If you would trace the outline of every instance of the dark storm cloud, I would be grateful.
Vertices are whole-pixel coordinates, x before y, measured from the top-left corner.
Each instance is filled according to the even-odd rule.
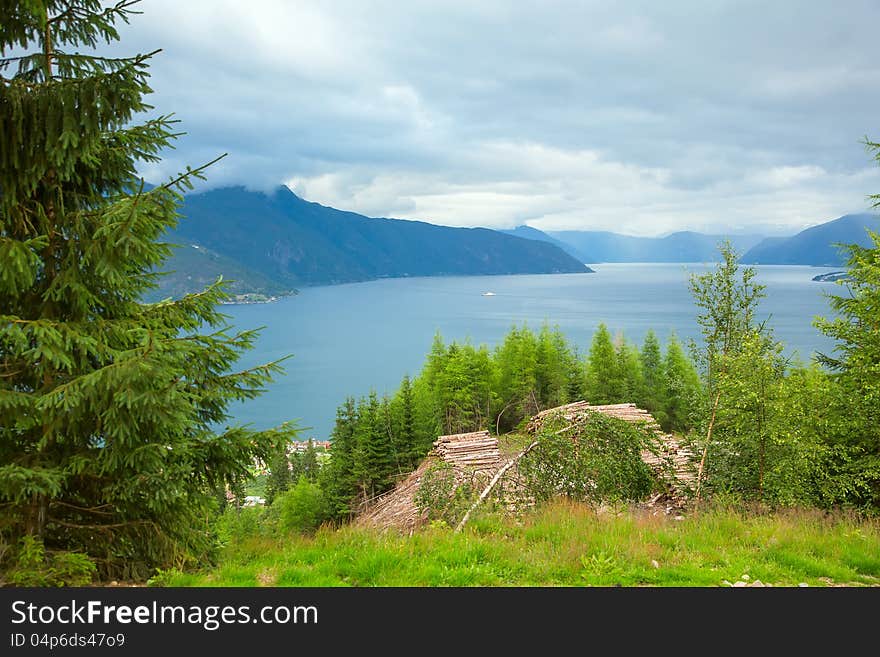
[[[469,2],[417,3],[381,2],[187,1],[146,0],[124,37],[122,50],[165,48],[152,67],[156,109],[176,112],[188,133],[160,166],[144,169],[147,176],[160,177],[228,151],[231,155],[211,171],[210,184],[244,183],[262,189],[285,181],[308,199],[373,215],[414,217],[447,224],[509,226],[525,220],[540,228],[607,228],[646,235],[685,228],[787,231],[867,207],[866,195],[880,191],[880,179],[859,141],[865,135],[880,137],[880,46],[872,31],[880,18],[877,2],[818,3],[792,2]]]

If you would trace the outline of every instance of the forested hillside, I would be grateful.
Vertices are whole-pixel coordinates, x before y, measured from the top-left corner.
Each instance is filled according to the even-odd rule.
[[[283,186],[268,194],[232,187],[187,195],[181,208],[182,220],[167,236],[168,242],[203,247],[237,264],[239,270],[254,272],[279,288],[361,281],[385,277],[562,273],[584,273],[590,271],[585,265],[552,244],[523,239],[481,228],[452,228],[416,221],[371,218],[305,201]],[[169,260],[168,269],[190,270],[182,254]]]

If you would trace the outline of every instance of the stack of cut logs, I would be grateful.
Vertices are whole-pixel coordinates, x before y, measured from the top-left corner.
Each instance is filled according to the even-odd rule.
[[[434,443],[433,453],[452,465],[460,467],[467,466],[477,468],[492,466],[497,466],[500,459],[500,455],[497,438],[492,436],[486,431],[476,432],[441,436]]]
[[[635,423],[642,423],[647,429],[660,430],[658,423],[648,411],[637,408],[635,404],[630,403],[599,405],[591,405],[585,401],[580,401],[543,411],[534,416],[527,425],[527,431],[533,433],[541,428],[550,416],[561,418],[568,422],[573,422],[580,418],[588,411],[599,412],[612,417]]]

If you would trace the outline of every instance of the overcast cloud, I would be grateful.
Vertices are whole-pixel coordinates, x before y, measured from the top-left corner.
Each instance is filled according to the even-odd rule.
[[[787,233],[869,207],[867,195],[880,192],[880,172],[859,142],[865,136],[880,140],[880,4],[874,0],[840,2],[695,0],[688,2],[407,1],[145,0],[140,15],[123,31],[122,52],[165,49],[152,63],[153,103],[161,113],[175,111],[187,133],[159,166],[143,170],[152,182],[228,151],[229,156],[210,170],[210,185],[243,184],[264,190],[284,182],[308,200],[369,215],[420,219],[446,225],[508,227],[526,223],[542,229],[605,229],[645,236],[681,230]]]

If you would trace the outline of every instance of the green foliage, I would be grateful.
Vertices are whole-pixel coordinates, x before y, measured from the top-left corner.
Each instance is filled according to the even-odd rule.
[[[562,496],[574,501],[595,503],[619,500],[639,500],[646,496],[654,486],[654,478],[649,468],[642,460],[640,454],[646,443],[644,432],[625,421],[596,412],[588,414],[586,418],[573,427],[560,429],[559,423],[548,422],[536,439],[538,444],[521,460],[518,466],[528,492],[539,502]]]
[[[692,428],[699,420],[698,416],[703,406],[705,391],[699,379],[699,375],[692,361],[688,358],[676,336],[672,334],[669,338],[663,363],[663,379],[659,395],[663,401],[663,411],[657,414],[657,418],[664,430],[673,430],[680,431]]]
[[[167,587],[180,578],[184,577],[184,573],[180,570],[176,568],[169,568],[167,569],[157,568],[155,574],[147,580],[147,586],[154,587]]]
[[[703,348],[693,347],[695,359],[702,368],[710,396],[715,397],[717,376],[722,373],[726,364],[725,359],[739,352],[745,339],[762,328],[756,325],[755,318],[758,303],[765,295],[765,286],[754,282],[758,272],[752,267],[739,267],[739,255],[728,240],[719,245],[721,260],[712,271],[702,274],[692,274],[689,283],[694,302],[701,311],[696,318],[703,337]]]
[[[603,404],[614,403],[620,400],[625,393],[625,384],[618,367],[618,361],[614,345],[609,332],[605,324],[601,323],[594,334],[591,343],[587,364],[587,374],[586,395],[591,404]]]
[[[280,528],[287,531],[310,532],[318,528],[328,517],[327,501],[321,488],[316,484],[309,481],[306,477],[302,476],[294,487],[279,498],[276,503],[279,510],[279,522]]]
[[[441,522],[448,526],[455,526],[463,516],[476,498],[479,493],[473,481],[459,481],[453,468],[450,464],[441,461],[425,470],[414,498],[415,506],[432,522]]]
[[[454,342],[443,350],[442,340],[439,344],[435,343],[422,374],[432,397],[434,418],[442,433],[451,434],[472,431],[486,426],[489,421],[492,398],[491,382],[493,374],[492,363],[488,349],[484,347],[476,348],[468,342],[461,344]]]
[[[761,502],[776,496],[765,491],[768,470],[778,467],[777,460],[787,456],[786,450],[781,450],[777,429],[785,429],[777,424],[776,403],[781,392],[787,363],[782,356],[782,345],[774,340],[769,332],[755,331],[744,336],[738,349],[718,357],[717,389],[721,400],[717,409],[716,441],[712,453],[713,466],[710,475],[708,485],[735,491],[744,498],[754,498]]]
[[[492,356],[491,368],[494,374],[492,391],[494,426],[487,427],[500,431],[511,430],[523,420],[546,408],[558,406],[579,398],[582,386],[581,375],[582,366],[578,361],[576,350],[571,347],[558,327],[551,328],[546,322],[536,336],[525,324],[521,328],[513,327]],[[488,428],[483,426],[474,429]]]
[[[13,566],[7,574],[8,583],[14,586],[39,587],[58,586],[83,586],[91,582],[96,572],[96,565],[86,554],[70,552],[57,552],[47,556],[43,543],[34,537],[27,534],[21,538]]]
[[[266,484],[265,497],[267,503],[271,504],[277,496],[283,493],[290,487],[292,480],[290,459],[289,461],[286,446],[282,446],[268,461],[268,468],[269,472]]]
[[[228,424],[227,405],[257,396],[281,367],[275,362],[238,373],[233,368],[241,353],[253,347],[255,331],[230,332],[217,304],[226,297],[221,283],[177,301],[143,304],[143,295],[155,287],[156,270],[169,254],[169,246],[157,240],[177,224],[177,206],[202,170],[191,170],[147,192],[137,173],[138,162],[154,162],[175,137],[174,122],[165,115],[137,124],[133,119],[147,111],[149,54],[121,59],[101,58],[74,51],[117,39],[116,25],[133,13],[128,2],[104,7],[94,0],[17,2],[0,24],[0,124],[0,259],[0,494],[2,539],[14,545],[25,535],[44,544],[48,554],[83,553],[96,560],[101,578],[142,578],[160,568],[209,559],[215,546],[205,520],[213,512],[216,489],[235,486],[249,475],[248,468],[294,434],[293,427],[257,432]]]
[[[660,343],[653,330],[649,330],[645,336],[642,347],[638,354],[641,373],[641,386],[638,392],[638,405],[653,413],[663,410],[664,384],[665,377]]]
[[[216,521],[214,528],[218,539],[222,545],[239,542],[251,537],[260,536],[270,536],[275,534],[279,514],[274,505],[270,507],[256,506],[238,508],[230,506],[226,508]],[[276,505],[281,501],[283,494],[276,498]]]
[[[753,267],[739,268],[739,255],[728,240],[719,245],[721,260],[712,271],[702,274],[692,274],[689,283],[694,302],[700,310],[697,319],[703,338],[703,346],[691,343],[695,359],[701,366],[708,395],[701,428],[703,437],[698,446],[701,456],[697,474],[696,497],[700,499],[713,438],[721,437],[716,424],[725,406],[736,405],[736,399],[730,399],[731,390],[726,390],[724,382],[734,380],[737,374],[730,369],[745,362],[742,356],[749,340],[755,338],[753,345],[763,349],[760,358],[771,351],[775,344],[766,331],[764,325],[756,326],[755,317],[758,302],[765,296],[765,286],[755,283],[756,271]]]
[[[820,361],[832,370],[836,383],[846,391],[849,405],[845,412],[851,415],[854,420],[851,433],[846,443],[850,449],[860,451],[859,476],[870,483],[870,491],[866,491],[858,498],[863,502],[880,506],[880,433],[880,234],[868,231],[872,246],[847,245],[848,278],[837,283],[847,288],[846,294],[830,296],[830,302],[837,315],[834,319],[817,318],[816,324],[823,333],[835,340],[834,355],[824,354],[820,356]],[[880,144],[867,142],[868,146],[880,163]],[[880,207],[880,196],[873,196],[875,207]]]

